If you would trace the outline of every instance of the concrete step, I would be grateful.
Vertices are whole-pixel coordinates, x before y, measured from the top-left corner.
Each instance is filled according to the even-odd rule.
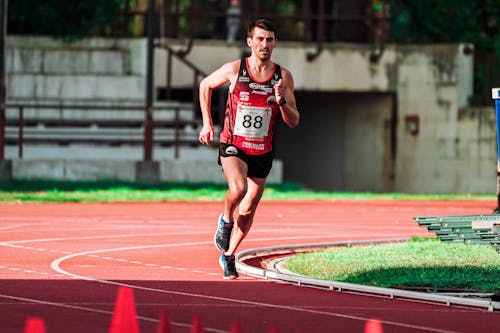
[[[144,77],[132,75],[127,76],[109,75],[96,76],[94,75],[54,75],[32,74],[9,74],[7,77],[7,99],[23,98],[42,99],[85,99],[90,100],[119,99],[134,99],[139,100],[144,98],[145,94],[145,81]]]
[[[7,73],[23,74],[42,73],[50,75],[57,74],[69,74],[106,75],[113,74],[117,75],[144,74],[143,64],[139,60],[142,56],[145,41],[138,39],[123,39],[101,38],[85,39],[69,44],[62,41],[47,37],[13,36],[8,36],[6,42],[6,69]]]
[[[109,145],[121,143],[138,144],[142,144],[144,139],[144,132],[143,128],[100,128],[96,127],[82,128],[67,127],[53,128],[40,127],[34,128],[25,128],[23,132],[23,139],[28,142],[34,143],[38,142],[44,144],[63,144],[83,142],[90,143],[100,143]],[[164,144],[173,143],[176,139],[176,130],[173,128],[156,128],[154,131],[153,141]],[[178,131],[178,139],[186,143],[198,143],[198,133],[193,127],[187,127]],[[18,137],[18,133],[17,128],[7,127],[5,132],[5,136],[8,143],[17,143]]]
[[[6,69],[8,73],[17,74],[28,74],[43,73],[48,75],[69,74],[102,75],[127,75],[131,73],[131,60],[128,50],[122,49],[81,49],[59,48],[46,48],[36,49],[24,47],[6,49]]]
[[[98,123],[106,120],[127,121],[142,121],[144,118],[144,110],[145,104],[143,100],[134,99],[112,100],[99,100],[71,99],[62,100],[54,99],[42,99],[36,100],[20,98],[11,98],[7,101],[6,118],[11,124],[19,118],[20,106],[23,105],[23,117],[27,125],[36,121],[40,124],[61,122],[73,120],[92,122]],[[154,102],[153,119],[159,121],[171,121],[175,120],[176,116],[175,112],[178,111],[178,119],[184,121],[190,121],[194,119],[193,109],[195,104],[173,101]]]

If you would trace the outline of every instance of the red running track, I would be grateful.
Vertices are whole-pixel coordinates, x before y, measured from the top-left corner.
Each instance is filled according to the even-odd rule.
[[[219,254],[212,242],[216,219],[222,207],[221,203],[120,203],[116,204],[0,204],[0,333],[21,333],[28,317],[39,316],[44,318],[48,333],[63,332],[107,332],[118,286],[133,286],[141,333],[155,332],[161,312],[168,311],[173,332],[188,332],[193,315],[200,314],[206,332],[227,332],[235,319],[241,322],[242,332],[267,332],[268,328],[275,327],[278,332],[362,332],[368,318],[380,318],[385,332],[496,332],[500,324],[500,314],[480,310],[459,308],[335,292],[264,281],[243,275],[238,281],[223,281],[218,263]],[[496,203],[492,201],[342,201],[263,201],[260,207],[252,230],[241,249],[291,244],[408,237],[414,235],[428,235],[427,231],[412,220],[414,216],[478,214],[489,214]]]

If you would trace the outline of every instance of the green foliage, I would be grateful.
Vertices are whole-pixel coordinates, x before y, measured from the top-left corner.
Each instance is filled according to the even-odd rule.
[[[500,2],[492,0],[390,0],[391,12],[391,38],[397,42],[421,42],[430,43],[435,42],[440,43],[447,42],[451,43],[464,42],[474,43],[476,47],[493,50],[500,55],[499,21],[500,7]]]
[[[70,41],[93,35],[93,34],[106,35],[111,33],[114,25],[120,18],[118,14],[125,0],[80,0],[68,2],[67,0],[46,0],[42,1],[22,0],[15,1],[9,1],[8,8],[8,32],[14,34],[25,34],[46,35]]]
[[[423,42],[427,43],[438,42],[472,42],[479,28],[474,17],[475,7],[475,1],[465,0],[391,0],[391,7],[392,18],[391,25],[391,36],[395,41],[402,42]]]
[[[490,88],[500,84],[500,2],[496,0],[389,0],[391,11],[390,35],[393,42],[398,43],[473,43],[475,50],[475,96],[470,100],[477,104],[491,104]]]

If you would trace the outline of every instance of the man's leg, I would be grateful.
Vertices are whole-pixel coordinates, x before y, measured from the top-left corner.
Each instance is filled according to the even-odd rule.
[[[265,186],[266,178],[248,178],[247,183],[247,190],[245,195],[239,205],[239,212],[235,226],[231,236],[229,249],[226,251],[226,255],[234,255],[239,245],[248,233],[251,227],[256,210],[262,196]]]
[[[234,218],[233,216],[236,208],[246,194],[248,189],[247,174],[248,168],[246,163],[237,157],[221,157],[221,163],[228,187],[224,200],[224,212],[223,219],[227,222],[232,222]]]
[[[219,221],[219,225],[218,230],[215,236],[217,248],[227,251],[232,239],[231,229],[234,232],[232,224],[234,211],[240,203],[247,193],[248,186],[247,175],[248,168],[246,163],[237,157],[220,157],[221,163],[228,186],[224,201],[225,203],[224,212],[222,216],[223,221]],[[236,279],[239,275],[235,266],[235,258],[233,254],[223,253],[219,259],[219,263],[224,272],[223,278],[227,279]],[[221,237],[224,241],[217,242],[218,234],[223,233]],[[222,231],[219,231],[221,225],[226,225],[222,229]],[[227,227],[229,221],[231,223],[231,227]],[[228,242],[228,238],[231,240]]]
[[[247,164],[240,159],[234,156],[229,157],[220,157],[220,161],[223,168],[226,179],[228,185],[228,189],[224,198],[224,212],[219,216],[217,229],[214,238],[214,243],[217,249],[221,251],[228,251],[230,240],[234,224],[234,212],[241,200],[245,196],[247,189]]]

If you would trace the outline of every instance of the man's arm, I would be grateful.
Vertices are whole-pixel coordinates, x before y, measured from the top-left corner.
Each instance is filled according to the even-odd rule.
[[[294,94],[294,83],[292,75],[288,70],[282,68],[282,79],[274,86],[275,92],[276,100],[279,105],[286,101],[286,103],[280,106],[281,113],[283,120],[290,128],[295,128],[298,124],[300,119],[300,115],[296,104],[296,100]]]
[[[211,98],[212,90],[232,81],[232,77],[234,76],[236,63],[240,61],[236,61],[225,64],[202,80],[199,86],[199,93],[200,107],[202,114],[203,126],[200,132],[199,137],[200,143],[208,145],[210,141],[213,141],[214,137],[214,129],[211,114]],[[238,67],[236,67],[236,75],[238,72]]]

